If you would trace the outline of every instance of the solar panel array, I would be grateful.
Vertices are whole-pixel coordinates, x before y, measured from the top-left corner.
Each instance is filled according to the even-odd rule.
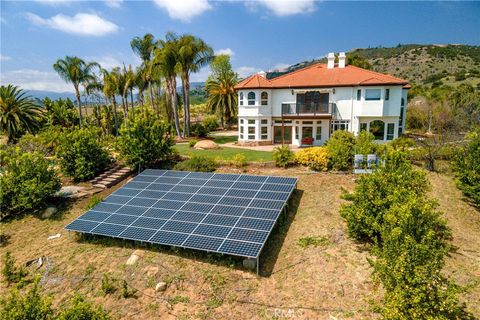
[[[68,225],[65,229],[85,233],[180,247],[227,254],[251,258],[257,258],[288,199],[296,186],[297,178],[286,177],[192,172],[147,169]]]

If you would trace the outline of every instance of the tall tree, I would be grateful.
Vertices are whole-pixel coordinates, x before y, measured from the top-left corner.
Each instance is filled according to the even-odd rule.
[[[43,114],[42,108],[29,96],[21,89],[12,85],[0,86],[0,132],[7,135],[9,143],[16,140],[22,132],[32,132],[39,128],[41,118]]]
[[[178,67],[177,68],[178,58],[178,41],[175,35],[171,33],[167,33],[166,40],[159,41],[160,47],[155,50],[154,64],[165,78],[165,86],[167,97],[167,104],[170,103],[173,110],[175,127],[178,138],[182,136],[180,129],[177,93],[176,88],[177,84],[176,80]]]
[[[82,115],[80,94],[79,87],[81,85],[85,85],[90,81],[94,80],[95,77],[93,72],[96,67],[100,68],[99,64],[95,62],[91,62],[87,63],[83,60],[77,57],[73,56],[67,56],[63,59],[58,59],[56,63],[53,66],[54,69],[60,76],[63,79],[67,82],[73,84],[75,91],[79,114],[79,124],[82,128]]]
[[[109,72],[106,70],[102,70],[103,76],[103,91],[107,102],[111,101],[112,105],[112,109],[114,121],[115,131],[115,136],[118,136],[118,121],[116,109],[117,109],[115,95],[117,94],[119,86],[118,82],[117,71],[118,73],[118,68]]]
[[[213,60],[214,54],[213,49],[206,44],[203,40],[190,35],[183,35],[178,40],[178,68],[182,83],[184,114],[184,134],[189,137],[190,133],[190,101],[189,97],[190,93],[190,74],[200,71],[201,68],[209,64]]]
[[[232,71],[228,56],[224,55],[221,55],[215,58],[211,66],[212,70],[212,75],[207,79],[206,88],[208,96],[207,101],[207,105],[215,112],[219,112],[221,116],[221,121],[222,129],[229,125],[231,116],[236,113],[237,109],[238,98],[236,93],[234,87],[238,82],[238,75]]]
[[[149,91],[150,98],[153,110],[154,108],[155,110],[154,99],[152,84],[153,70],[151,62],[153,58],[153,54],[156,47],[156,42],[153,35],[148,33],[141,37],[135,37],[131,40],[130,44],[133,51],[138,56],[142,59],[142,67],[145,73],[145,77]]]

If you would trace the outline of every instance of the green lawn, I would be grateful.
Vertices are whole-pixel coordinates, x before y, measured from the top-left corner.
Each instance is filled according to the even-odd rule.
[[[223,144],[227,143],[234,142],[238,141],[238,136],[236,135],[232,136],[224,135],[213,135],[211,136],[217,144]]]
[[[176,144],[175,147],[181,155],[188,156],[190,157],[196,155],[204,156],[218,160],[231,160],[234,156],[238,154],[242,154],[246,157],[246,161],[253,162],[251,161],[258,162],[272,161],[272,153],[265,151],[257,151],[253,150],[236,148],[222,147],[218,150],[196,150],[192,148],[191,149],[187,143],[182,143],[180,144]]]

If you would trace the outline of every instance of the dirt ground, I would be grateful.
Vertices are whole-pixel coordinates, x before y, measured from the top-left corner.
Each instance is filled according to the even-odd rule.
[[[313,173],[303,168],[279,169],[266,166],[257,167],[249,166],[246,171],[251,174],[287,175],[299,177],[298,186],[290,202],[287,216],[280,219],[261,256],[261,277],[242,267],[242,261],[230,257],[165,247],[154,247],[106,238],[80,239],[73,233],[63,230],[64,226],[82,213],[90,199],[85,199],[72,203],[53,218],[43,220],[33,216],[4,223],[0,228],[9,237],[6,246],[0,248],[2,252],[11,251],[19,263],[44,255],[48,258],[48,264],[36,271],[43,276],[42,283],[45,292],[52,295],[55,304],[60,305],[76,292],[82,293],[90,300],[105,307],[114,318],[127,319],[373,319],[379,317],[372,310],[370,301],[378,300],[382,293],[375,290],[370,278],[371,269],[367,261],[368,252],[347,237],[345,224],[339,216],[341,188],[354,189],[353,175],[325,173]],[[480,316],[480,307],[474,303],[480,300],[480,213],[463,201],[451,178],[444,175],[430,174],[433,187],[432,194],[439,199],[440,207],[452,228],[457,252],[448,258],[446,272],[454,277],[460,284],[469,286],[469,291],[462,296],[476,316]],[[136,297],[124,299],[119,290],[105,297],[101,291],[101,279],[106,272],[115,278],[117,288],[125,279],[130,287],[137,289]],[[324,240],[317,246],[302,247],[298,240],[305,237],[320,237]],[[141,248],[143,255],[135,265],[129,267],[125,264],[130,255]],[[154,287],[160,280],[168,283],[167,291],[156,293]],[[219,171],[238,173],[238,169],[226,167]],[[0,294],[5,294],[8,288],[4,282],[0,286]],[[46,237],[61,232],[61,238],[50,240]],[[122,184],[104,192],[101,196],[106,196]]]

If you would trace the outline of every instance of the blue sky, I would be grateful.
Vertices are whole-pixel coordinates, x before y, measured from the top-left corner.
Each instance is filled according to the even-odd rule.
[[[58,58],[73,54],[88,60],[95,60],[108,68],[124,63],[138,65],[140,60],[134,56],[129,45],[131,38],[149,32],[160,38],[169,30],[179,34],[190,33],[202,38],[218,52],[230,54],[234,68],[242,77],[261,70],[266,71],[303,61],[324,56],[329,52],[347,51],[353,48],[373,46],[394,46],[400,43],[444,44],[449,43],[480,45],[480,2],[320,2],[309,0],[216,1],[200,0],[106,1],[70,1],[66,0],[38,1],[1,1],[1,22],[0,79],[2,84],[13,83],[27,89],[45,90],[61,92],[72,90],[70,85],[64,83],[53,71],[51,66]],[[207,68],[192,77],[193,81],[204,81],[209,73]]]

